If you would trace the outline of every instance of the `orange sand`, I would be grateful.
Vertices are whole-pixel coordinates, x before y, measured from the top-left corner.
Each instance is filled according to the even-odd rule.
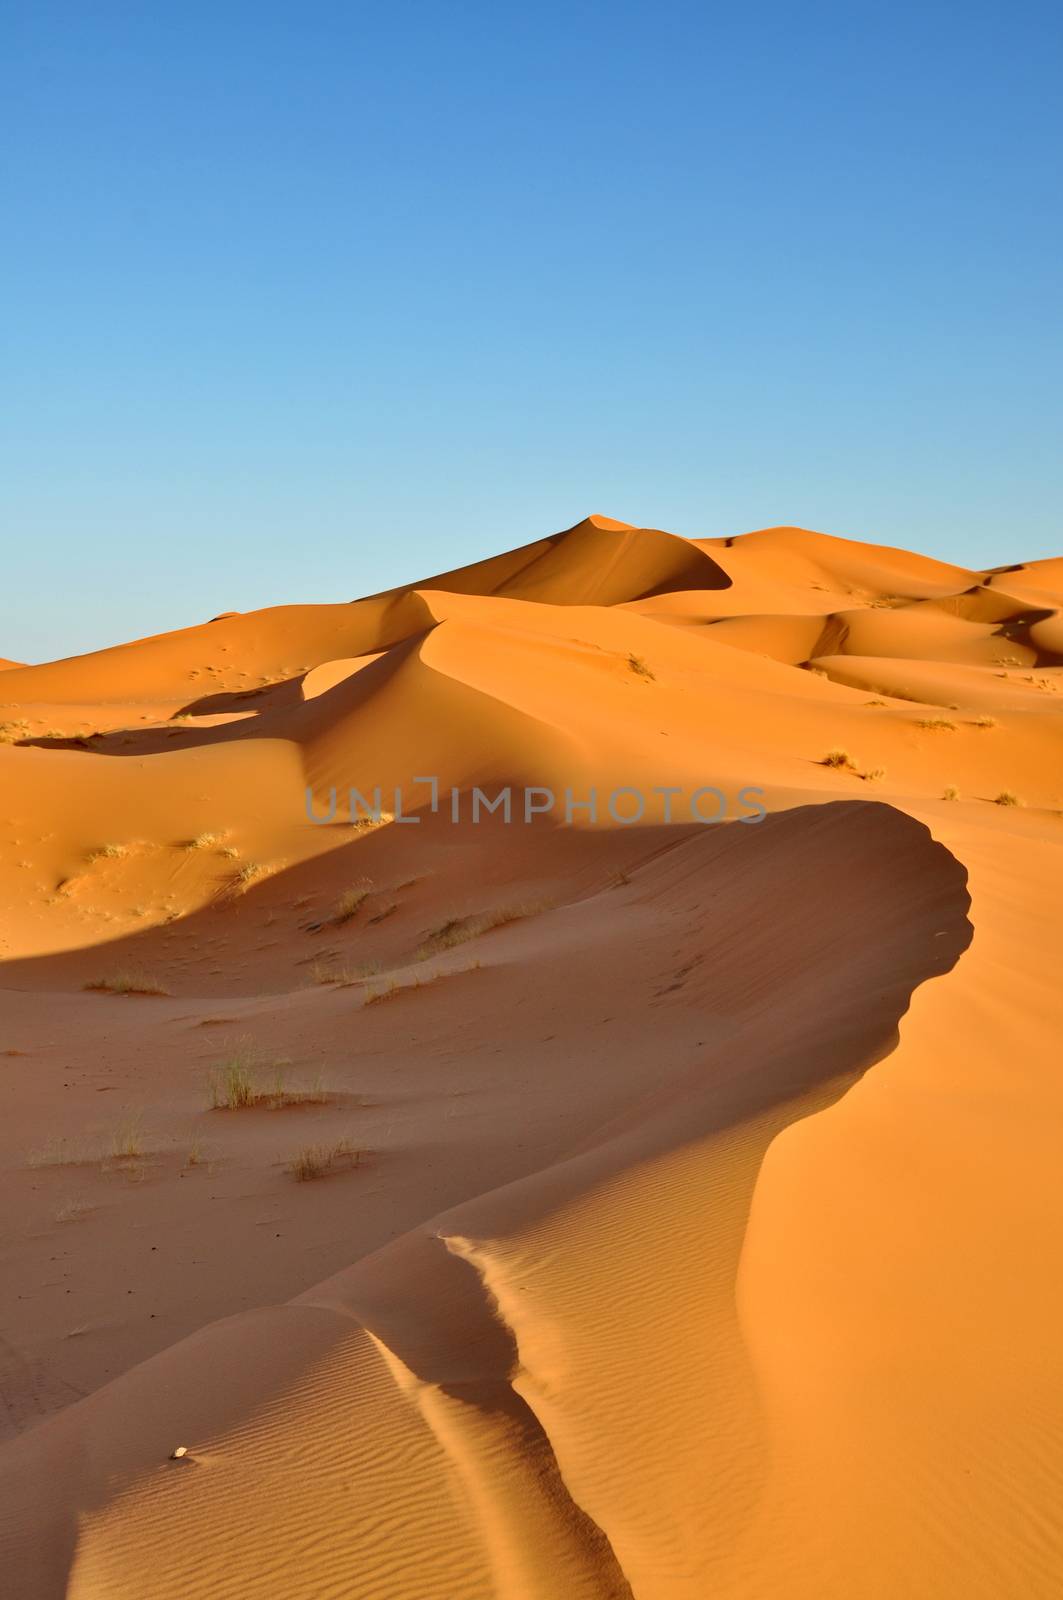
[[[1063,1592],[1063,1345],[1059,916],[1063,871],[1063,559],[981,572],[793,528],[696,541],[593,516],[561,534],[417,586],[349,603],[272,608],[38,667],[0,662],[0,958],[5,1303],[0,1331],[0,1561],[17,1600],[863,1600],[1047,1600]],[[469,799],[473,787],[761,789],[766,821],[701,826],[654,796],[639,822],[481,819],[310,823],[304,794],[380,786],[425,806],[424,773]],[[252,1074],[255,1104],[214,1108],[207,1079],[234,1057]],[[314,1181],[298,1182],[288,1165],[306,1147],[319,1151]]]

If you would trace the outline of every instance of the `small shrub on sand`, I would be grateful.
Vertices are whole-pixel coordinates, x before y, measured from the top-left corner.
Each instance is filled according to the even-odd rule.
[[[304,1182],[323,1177],[338,1170],[355,1168],[361,1164],[363,1152],[355,1147],[349,1139],[344,1138],[332,1145],[311,1145],[303,1147],[287,1164],[287,1170],[296,1181]]]
[[[170,992],[155,978],[141,970],[123,970],[109,976],[102,976],[83,985],[84,991],[105,992],[120,995],[165,996]]]
[[[212,832],[203,832],[185,842],[184,848],[189,851],[200,851],[209,849],[216,845],[220,842],[220,835]]]
[[[1012,791],[1006,790],[1000,792],[995,798],[994,803],[1000,806],[1007,807],[1019,806],[1020,802],[1018,796]]]
[[[89,851],[88,860],[92,862],[102,859],[120,859],[128,853],[128,848],[125,844],[117,843],[109,843]]]
[[[237,859],[241,853],[236,846],[230,845],[222,847],[220,853],[225,857],[229,859]]]
[[[831,768],[856,771],[856,762],[849,752],[840,748],[835,748],[828,752],[821,764]]]
[[[972,726],[981,729],[989,729],[997,726],[997,720],[990,715],[981,715],[973,720]]]
[[[627,663],[629,670],[638,676],[648,681],[655,681],[655,675],[644,659],[636,654],[628,654]]]
[[[957,801],[959,798],[959,792],[957,788],[953,786],[947,786],[943,792],[942,798],[947,801]]]
[[[930,731],[954,731],[956,727],[955,723],[947,718],[939,717],[917,719],[915,724],[918,728]]]
[[[371,885],[367,881],[344,890],[334,906],[334,922],[342,924],[354,918],[358,911],[372,891]]]
[[[873,768],[861,774],[864,780],[868,782],[875,782],[879,781],[885,777],[885,769],[881,768]]]

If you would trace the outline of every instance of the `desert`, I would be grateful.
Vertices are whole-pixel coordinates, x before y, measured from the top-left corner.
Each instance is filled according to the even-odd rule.
[[[1063,1342],[1059,922],[1063,882],[1063,557],[977,569],[795,526],[698,538],[594,514],[522,546],[369,598],[241,611],[79,656],[0,670],[0,1058],[4,1305],[0,1327],[0,1526],[8,1592],[22,1600],[323,1600],[1002,1600],[1050,1600],[1063,1573]],[[476,805],[502,792],[550,794],[552,804]]]

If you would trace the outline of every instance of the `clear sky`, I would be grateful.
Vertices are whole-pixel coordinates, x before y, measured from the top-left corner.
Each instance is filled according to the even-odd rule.
[[[345,599],[522,543],[593,511],[690,534],[717,535],[788,521],[979,565],[1061,553],[1063,6],[1052,3],[816,3],[477,3],[190,0],[168,5],[39,0],[5,8],[0,49],[1,222],[0,655],[35,661],[274,602]]]

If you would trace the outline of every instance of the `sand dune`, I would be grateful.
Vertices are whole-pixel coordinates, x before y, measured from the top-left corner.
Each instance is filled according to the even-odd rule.
[[[899,1600],[1056,1596],[1063,1580],[1058,1161],[1058,892],[1063,883],[1063,560],[980,572],[790,527],[698,541],[597,516],[519,550],[362,601],[240,614],[66,661],[5,669],[0,774],[11,803],[0,843],[4,1120],[0,1129],[10,1291],[0,1332],[0,1542],[11,1592],[29,1600],[351,1596],[372,1600]],[[351,825],[345,797],[380,787],[381,817]],[[509,787],[516,810],[472,816],[473,794]],[[713,787],[723,800],[718,823],[691,809],[690,795]],[[520,796],[549,786],[558,803],[524,821]],[[212,1104],[242,1081],[247,1104]]]

